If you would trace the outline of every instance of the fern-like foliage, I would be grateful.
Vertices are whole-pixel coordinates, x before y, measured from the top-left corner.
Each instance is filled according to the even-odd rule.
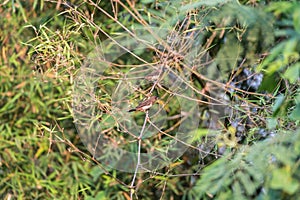
[[[296,199],[300,194],[299,190],[300,186],[299,182],[300,178],[299,174],[300,170],[299,164],[300,160],[300,129],[295,133],[285,133],[279,134],[274,137],[257,143],[251,146],[245,146],[241,148],[236,152],[231,152],[226,155],[211,165],[204,169],[203,173],[194,188],[190,193],[190,198],[195,199],[251,199]]]

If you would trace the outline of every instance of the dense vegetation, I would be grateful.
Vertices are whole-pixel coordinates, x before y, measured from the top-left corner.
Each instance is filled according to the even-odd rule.
[[[300,113],[300,3],[296,1],[256,0],[230,1],[217,0],[213,1],[158,1],[152,0],[130,1],[74,1],[46,0],[10,1],[0,2],[0,84],[0,199],[9,199],[296,199],[300,194],[300,131],[299,127]],[[158,95],[158,100],[148,112],[126,112],[151,95]]]

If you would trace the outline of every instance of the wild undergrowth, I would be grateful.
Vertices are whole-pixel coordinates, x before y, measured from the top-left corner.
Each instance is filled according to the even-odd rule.
[[[299,72],[300,4],[296,1],[283,2],[273,1],[151,1],[80,1],[30,0],[26,1],[5,1],[0,4],[0,39],[1,43],[0,72],[0,198],[6,199],[292,199],[299,196],[299,121],[300,117]],[[154,94],[158,99],[148,112],[126,112]]]

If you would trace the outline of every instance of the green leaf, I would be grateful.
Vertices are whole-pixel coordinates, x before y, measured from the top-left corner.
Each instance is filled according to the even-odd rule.
[[[104,191],[100,191],[100,193],[99,191],[95,198],[96,199],[101,200],[105,200],[109,198],[106,198],[105,192]]]
[[[295,180],[292,178],[291,173],[292,173],[290,167],[286,167],[274,170],[272,174],[272,179],[270,184],[271,188],[276,189],[281,189],[288,193],[289,194],[293,194],[297,191],[299,187],[299,183]]]
[[[257,187],[255,185],[251,179],[249,175],[250,174],[245,174],[244,172],[240,171],[238,172],[237,172],[236,176],[238,177],[241,184],[245,190],[247,195],[253,195],[255,192]]]
[[[280,15],[281,13],[285,13],[290,12],[291,8],[292,10],[293,4],[290,2],[273,2],[269,7],[268,5],[267,11],[273,11],[275,15]]]
[[[295,108],[292,112],[289,117],[294,120],[300,120],[300,104],[297,104]]]
[[[271,118],[267,119],[267,128],[271,130],[271,129],[275,129],[277,125],[277,118]]]
[[[274,71],[276,71],[276,69],[273,71],[270,71],[270,70],[272,63],[272,62],[276,62],[274,61],[281,53],[282,55],[282,49],[284,49],[287,42],[285,41],[284,41],[280,43],[274,47],[271,51],[269,56],[267,56],[267,57],[262,63],[262,64],[257,67],[257,71],[260,71],[267,67],[267,73],[271,74],[275,72]]]
[[[90,173],[93,178],[94,181],[98,180],[100,176],[104,173],[104,170],[97,166],[93,167]]]
[[[142,4],[146,4],[153,3],[155,1],[153,0],[142,0],[141,2]]]
[[[300,32],[300,6],[299,6],[295,8],[293,15],[293,24],[295,29],[299,34]]]
[[[300,64],[299,62],[289,67],[284,74],[284,77],[288,79],[290,83],[294,83],[299,79],[300,75]]]
[[[217,131],[212,130],[204,128],[200,128],[196,130],[191,132],[191,133],[189,134],[193,136],[191,137],[189,142],[191,143],[192,142],[197,141],[201,141],[201,139],[202,137],[214,132],[217,133]]]
[[[285,97],[284,95],[280,94],[276,99],[276,100],[272,108],[273,114],[273,116],[277,116],[276,115],[282,107],[283,103],[284,103]]]

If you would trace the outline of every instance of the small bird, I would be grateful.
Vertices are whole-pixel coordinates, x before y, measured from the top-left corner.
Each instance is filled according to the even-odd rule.
[[[150,98],[140,103],[139,104],[136,108],[129,110],[128,112],[138,111],[142,111],[143,112],[149,109],[155,102],[158,98],[157,96],[151,96]]]
[[[161,72],[164,72],[160,69],[159,69],[157,70],[156,70],[150,73],[149,75],[145,76],[145,79],[149,81],[153,81],[153,82],[158,80],[160,75],[161,77],[163,73]]]

